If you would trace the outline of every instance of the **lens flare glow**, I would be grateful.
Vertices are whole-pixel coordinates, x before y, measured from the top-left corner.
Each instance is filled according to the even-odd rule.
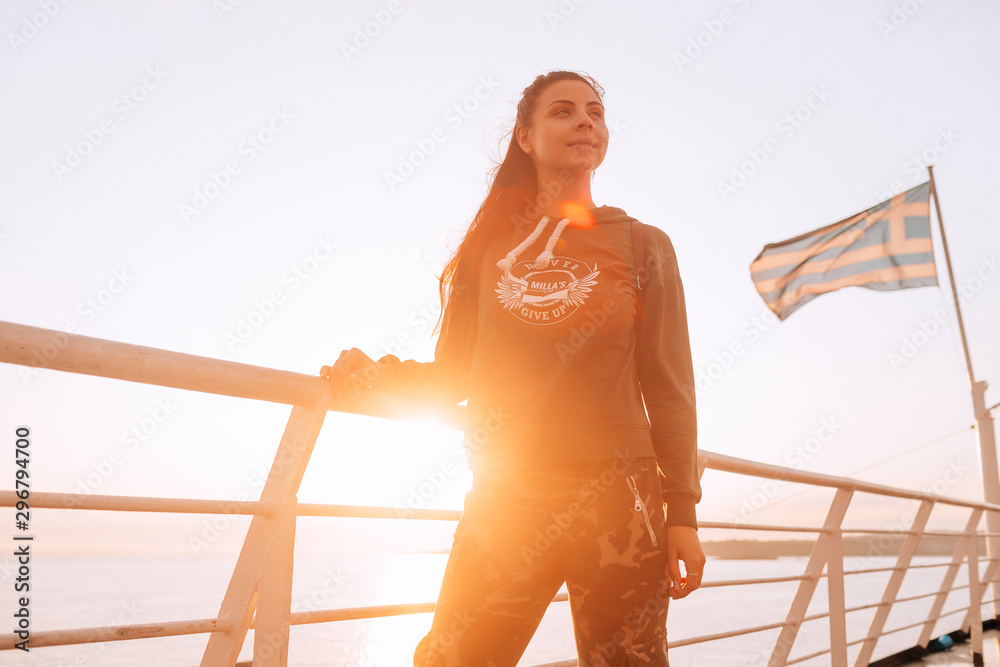
[[[590,212],[589,208],[578,202],[572,201],[568,201],[560,204],[560,211],[563,217],[568,217],[570,220],[569,225],[582,228],[591,228],[594,224],[594,218]]]

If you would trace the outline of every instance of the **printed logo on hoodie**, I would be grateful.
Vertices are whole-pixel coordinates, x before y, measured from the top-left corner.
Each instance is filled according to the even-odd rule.
[[[566,257],[554,257],[548,260],[546,268],[538,269],[533,261],[522,261],[506,272],[498,282],[496,291],[501,304],[521,320],[534,324],[551,324],[564,320],[575,312],[587,299],[600,272],[597,268],[591,269],[586,263]]]
[[[567,257],[553,255],[552,251],[560,234],[569,222],[569,218],[565,218],[558,223],[541,254],[535,260],[517,262],[517,257],[539,237],[549,221],[549,217],[543,217],[530,236],[496,264],[504,272],[497,284],[496,294],[502,306],[524,322],[542,325],[554,324],[572,315],[586,300],[596,284],[600,272],[596,265],[592,268],[584,262]]]

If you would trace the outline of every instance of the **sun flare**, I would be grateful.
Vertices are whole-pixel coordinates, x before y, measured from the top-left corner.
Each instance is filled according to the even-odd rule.
[[[572,201],[567,201],[560,205],[561,216],[569,218],[569,224],[576,227],[585,228],[591,228],[594,224],[594,220],[589,208],[578,202]]]

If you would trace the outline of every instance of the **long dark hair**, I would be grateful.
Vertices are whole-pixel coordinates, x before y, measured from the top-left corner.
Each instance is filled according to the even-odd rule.
[[[491,183],[487,194],[454,254],[447,263],[439,279],[439,295],[441,303],[441,314],[436,328],[444,332],[448,326],[452,297],[460,290],[474,289],[473,276],[490,242],[501,229],[527,221],[526,216],[536,218],[530,224],[537,222],[537,217],[532,214],[538,195],[537,173],[533,162],[516,141],[517,127],[530,128],[532,115],[537,105],[538,97],[550,84],[564,80],[579,80],[591,86],[599,98],[603,99],[604,89],[588,74],[569,71],[554,71],[538,76],[524,90],[518,104],[514,127],[509,132],[509,145],[503,159],[490,173]]]

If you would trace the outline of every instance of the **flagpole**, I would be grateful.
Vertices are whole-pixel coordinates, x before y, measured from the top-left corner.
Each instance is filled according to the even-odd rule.
[[[963,319],[944,228],[932,166],[928,166],[930,192],[933,196],[938,223],[957,315],[957,319],[972,391],[973,405],[979,439],[984,499],[987,503],[1000,504],[1000,475],[998,469],[994,424],[991,412],[995,408],[1000,407],[1000,403],[987,409],[985,399],[986,382],[975,380]],[[990,558],[1000,558],[1000,537],[994,535],[987,538],[987,551]],[[994,512],[987,512],[987,531],[992,534],[1000,533],[1000,516]],[[993,601],[994,618],[1000,617],[1000,583],[993,581]]]
[[[962,315],[954,276],[941,213],[939,200],[934,179],[933,166],[928,166],[930,191],[933,196],[936,215],[938,220],[942,243],[957,315],[958,324],[970,381],[972,385],[976,384]]]

